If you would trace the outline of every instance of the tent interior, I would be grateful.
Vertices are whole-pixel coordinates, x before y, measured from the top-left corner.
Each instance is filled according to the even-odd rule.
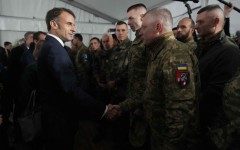
[[[10,41],[15,45],[19,39],[23,38],[24,33],[27,31],[42,31],[47,32],[46,24],[45,19],[46,12],[54,7],[63,7],[71,9],[75,13],[76,17],[76,32],[83,34],[83,42],[88,46],[89,40],[93,37],[97,37],[101,38],[102,35],[107,32],[109,28],[113,28],[116,21],[120,20],[127,21],[127,14],[126,9],[130,6],[137,3],[142,3],[146,5],[148,9],[150,9],[161,6],[169,9],[173,16],[173,22],[175,27],[180,19],[184,18],[189,16],[187,8],[184,2],[180,1],[164,0],[0,0],[0,45],[3,46],[4,41]],[[219,4],[223,9],[224,5],[217,0],[201,0],[197,3],[194,2],[197,2],[192,0],[186,1],[188,3],[192,11],[191,16],[194,21],[196,20],[197,11],[201,8],[207,5],[212,4]],[[240,30],[239,14],[237,11],[233,10],[230,15],[230,32],[233,36],[237,30]],[[231,2],[234,6],[239,7],[240,5],[240,0],[226,0],[226,2]],[[130,39],[134,38],[134,32],[129,32]]]

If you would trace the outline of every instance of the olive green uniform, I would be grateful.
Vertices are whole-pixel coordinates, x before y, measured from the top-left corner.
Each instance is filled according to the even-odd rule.
[[[132,110],[133,112],[131,113],[130,122],[130,131],[129,138],[131,145],[135,146],[136,147],[140,147],[144,145],[146,140],[146,126],[147,128],[146,122],[143,115],[142,108],[142,99],[143,93],[145,89],[145,84],[146,72],[149,55],[143,43],[143,40],[139,34],[140,30],[136,31],[136,37],[132,43],[131,47],[129,51],[128,77],[128,95],[125,101],[119,104],[121,108],[124,112]]]
[[[196,56],[190,52],[188,47],[184,44],[176,40],[172,32],[170,32],[162,35],[146,48],[151,52],[151,58],[149,61],[146,80],[147,80],[145,94],[144,92],[143,101],[144,111],[150,127],[151,150],[183,150],[194,149],[195,141],[196,128],[198,125],[197,117],[198,108],[197,95],[199,78],[198,63]]]

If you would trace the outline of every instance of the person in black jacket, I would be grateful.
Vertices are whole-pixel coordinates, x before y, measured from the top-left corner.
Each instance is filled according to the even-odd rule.
[[[46,22],[49,34],[47,36],[40,50],[39,54],[37,68],[38,66],[39,95],[40,100],[42,104],[42,116],[43,138],[46,150],[72,150],[73,148],[74,138],[79,120],[85,118],[90,118],[101,119],[105,114],[108,107],[92,98],[83,91],[77,83],[76,75],[74,71],[74,67],[68,54],[64,46],[64,42],[71,41],[73,38],[73,34],[75,31],[75,15],[71,10],[64,8],[53,8],[47,12],[46,18]]]
[[[224,90],[225,85],[232,77],[240,65],[240,52],[237,46],[233,42],[229,41],[223,30],[224,24],[224,17],[223,10],[217,5],[208,5],[198,11],[196,22],[196,29],[200,38],[197,48],[197,53],[199,60],[199,66],[201,83],[200,98],[199,104],[200,118],[200,124],[203,142],[201,149],[209,149],[213,150],[218,149],[218,144],[216,141],[217,138],[212,138],[216,135],[213,134],[215,130],[225,125],[227,122],[223,109],[222,102],[223,88]]]

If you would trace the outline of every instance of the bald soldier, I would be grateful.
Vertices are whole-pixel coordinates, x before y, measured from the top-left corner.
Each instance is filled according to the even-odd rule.
[[[240,64],[240,56],[238,47],[230,41],[226,36],[223,30],[224,26],[224,17],[223,10],[217,5],[209,5],[199,10],[197,14],[196,25],[195,27],[197,31],[200,38],[197,48],[197,52],[199,60],[199,66],[201,81],[200,99],[199,103],[200,121],[201,134],[202,140],[201,149],[209,149],[213,150],[217,149],[222,142],[217,142],[219,138],[214,132],[220,128],[224,127],[229,120],[224,112],[224,108],[222,99],[223,97],[223,90],[227,82],[232,78]],[[216,134],[221,134],[220,132]]]
[[[194,28],[194,23],[190,18],[186,17],[186,18],[181,19],[178,24],[177,26],[177,30],[176,39],[182,42],[187,44],[194,52],[197,46],[195,41],[194,40],[193,34],[195,29]]]
[[[172,16],[169,10],[164,8],[156,8],[147,12],[142,19],[142,27],[141,32],[143,37],[143,41],[150,53],[150,58],[147,69],[146,82],[146,88],[143,97],[143,108],[148,124],[149,122],[150,130],[151,150],[184,150],[195,149],[195,138],[197,123],[197,84],[199,80],[198,71],[198,62],[196,56],[189,53],[189,48],[184,44],[176,40],[172,31]]]

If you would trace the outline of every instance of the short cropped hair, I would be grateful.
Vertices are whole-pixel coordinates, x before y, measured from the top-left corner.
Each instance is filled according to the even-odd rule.
[[[128,26],[126,22],[122,21],[117,21],[116,26],[119,25],[123,25],[123,24],[127,26]]]
[[[127,9],[127,13],[128,12],[134,9],[143,8],[146,10],[147,10],[146,6],[144,4],[140,3],[136,4],[135,4],[131,6]]]
[[[101,43],[100,39],[96,37],[94,37],[90,39],[91,40],[89,41],[96,40],[100,43]]]
[[[197,13],[198,14],[203,13],[201,12],[209,11],[207,12],[217,9],[221,9],[222,10],[220,6],[215,4],[211,5],[207,5],[207,6],[200,9]]]
[[[9,46],[7,45],[13,44],[11,42],[7,41],[4,42],[4,47]]]
[[[37,33],[36,31],[33,35],[33,40],[39,41],[39,40],[41,34],[47,35],[47,33],[42,31],[38,31]]]
[[[80,40],[81,41],[83,41],[83,38],[81,34],[80,33],[76,33],[75,35],[74,33],[74,38],[76,38]]]
[[[171,12],[166,8],[160,7],[156,7],[158,8],[154,8],[148,11],[144,16],[149,15],[150,15],[155,19],[153,20],[158,20],[164,24],[164,31],[172,31],[173,24],[173,20]]]
[[[25,33],[24,36],[25,41],[29,36],[30,35],[35,33],[31,31],[29,31]]]

